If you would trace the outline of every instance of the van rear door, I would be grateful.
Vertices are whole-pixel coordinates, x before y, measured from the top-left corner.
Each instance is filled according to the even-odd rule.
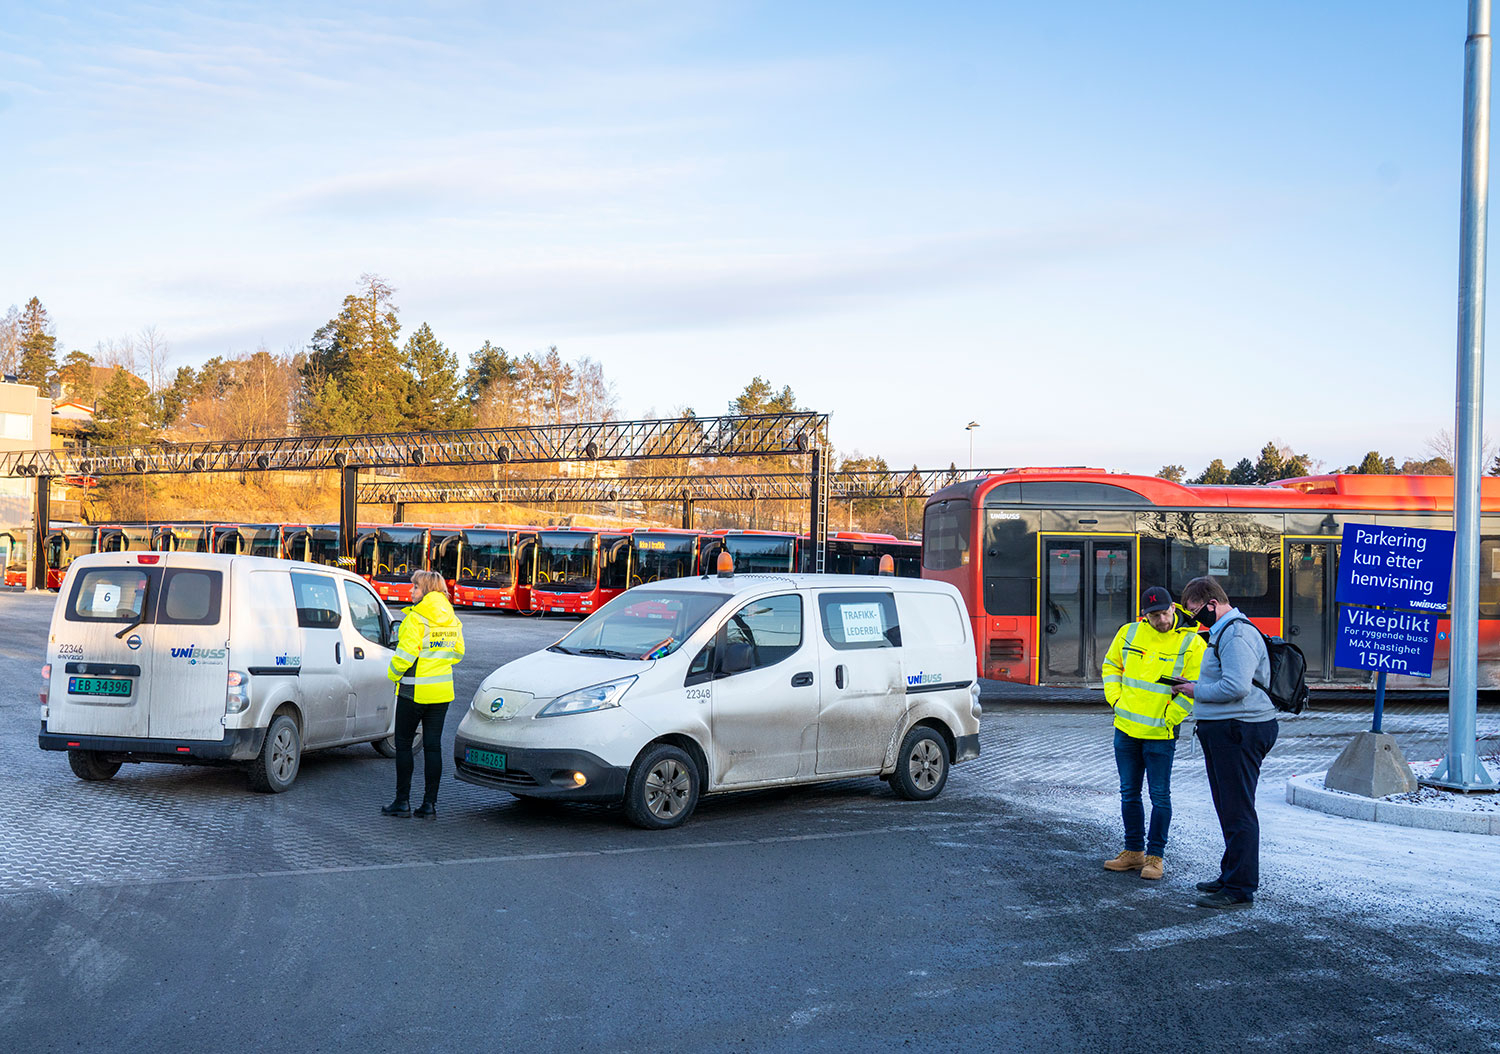
[[[228,658],[228,590],[222,569],[173,565],[171,556],[166,556],[157,606],[151,677],[155,702],[150,709],[149,734],[152,738],[217,741],[222,740]]]
[[[150,664],[154,641],[153,615],[161,574],[160,567],[141,567],[134,561],[75,566],[60,599],[50,650],[53,666],[47,727],[51,733],[142,738],[149,736]]]

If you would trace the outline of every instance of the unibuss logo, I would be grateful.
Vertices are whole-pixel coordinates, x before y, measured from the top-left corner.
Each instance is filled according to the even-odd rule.
[[[275,656],[275,666],[287,666],[296,667],[301,665],[300,655],[284,655]]]
[[[205,662],[224,659],[227,655],[227,649],[214,649],[200,648],[194,644],[186,647],[171,647],[171,658],[187,658],[189,666]]]
[[[908,675],[907,680],[908,686],[915,686],[938,683],[942,681],[942,674],[928,674],[919,671],[918,673],[912,675]]]
[[[497,697],[490,702],[490,709],[491,713],[497,713],[504,707],[504,701],[503,697]]]

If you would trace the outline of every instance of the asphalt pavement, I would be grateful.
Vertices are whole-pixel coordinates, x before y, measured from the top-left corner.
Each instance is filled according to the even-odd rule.
[[[387,820],[376,811],[390,797],[394,767],[365,746],[310,756],[286,795],[254,795],[239,771],[129,765],[107,784],[76,781],[62,756],[37,750],[36,686],[51,597],[0,596],[0,1050],[146,1049],[446,1050],[867,1050],[878,1045],[947,1050],[1500,1050],[1495,913],[1451,896],[1423,914],[1345,897],[1274,867],[1253,911],[1218,916],[1192,906],[1191,882],[1214,863],[1197,760],[1185,746],[1176,768],[1180,806],[1166,880],[1153,884],[1097,867],[1117,849],[1107,722],[1088,695],[1042,701],[998,693],[986,709],[980,761],[955,768],[944,796],[929,804],[901,802],[877,779],[708,799],[680,830],[639,832],[603,807],[522,805],[502,793],[445,779],[439,821]],[[470,655],[458,672],[460,707],[492,666],[552,641],[571,624],[477,614],[466,618]],[[1286,733],[1273,758],[1278,774],[1325,764],[1363,719],[1360,703],[1330,703]],[[1441,739],[1442,710],[1403,701],[1391,717],[1415,752]],[[1403,831],[1390,831],[1388,852],[1402,854]],[[1488,706],[1480,726],[1492,734],[1497,714]]]

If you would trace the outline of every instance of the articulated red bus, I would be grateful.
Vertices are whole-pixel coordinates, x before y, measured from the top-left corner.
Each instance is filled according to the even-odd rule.
[[[29,529],[18,528],[13,530],[0,532],[0,563],[4,568],[4,583],[6,587],[28,588],[29,584],[28,575],[28,562],[31,551],[32,533]]]
[[[699,532],[688,530],[666,530],[650,528],[636,528],[629,533],[626,581],[630,587],[657,581],[693,576],[697,571],[696,557]]]
[[[698,568],[709,571],[714,569],[720,552],[727,551],[732,558],[737,573],[792,573],[801,566],[801,538],[794,533],[756,530],[718,530],[701,536],[698,540]]]
[[[281,529],[282,546],[281,551],[282,558],[319,564],[327,566],[336,566],[342,554],[340,527],[336,524],[326,525],[282,524]]]
[[[127,552],[148,551],[153,548],[153,529],[147,525],[104,525],[97,528],[97,552]]]
[[[1371,672],[1334,667],[1337,571],[1342,531],[1350,523],[1451,529],[1452,477],[1331,475],[1285,480],[1269,486],[1198,486],[1097,470],[1027,468],[944,487],[927,501],[924,520],[923,576],[954,583],[968,603],[983,677],[1034,684],[1098,685],[1105,653],[1118,627],[1136,618],[1142,587],[1163,584],[1177,597],[1188,580],[1205,574],[1218,578],[1232,602],[1263,631],[1297,643],[1307,658],[1309,684],[1358,688],[1373,683]],[[1482,480],[1480,632],[1481,684],[1500,686],[1500,478]],[[1441,688],[1447,685],[1448,621],[1440,620],[1432,678],[1391,676],[1392,688]]]
[[[68,568],[73,560],[80,556],[98,552],[99,529],[93,526],[75,525],[51,530],[45,540],[46,560],[46,589],[59,590]]]
[[[921,577],[921,542],[897,539],[894,535],[862,532],[837,532],[828,536],[825,552],[825,573],[875,575],[879,573],[879,564],[882,556],[889,555],[893,557],[896,577]],[[812,553],[810,546],[804,553],[803,566],[811,571]],[[808,546],[807,538],[803,536],[803,545]]]
[[[151,549],[163,551],[208,552],[209,528],[203,524],[157,524],[151,528]]]
[[[540,614],[587,615],[626,589],[629,557],[629,536],[620,532],[603,532],[591,529],[557,528],[536,531],[534,576],[530,600],[530,611]]]
[[[278,559],[283,552],[281,524],[215,524],[211,529],[211,552],[232,555],[252,555]]]

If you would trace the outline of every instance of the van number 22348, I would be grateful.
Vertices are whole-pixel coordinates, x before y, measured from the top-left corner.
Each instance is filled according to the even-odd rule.
[[[711,697],[711,690],[707,688],[690,688],[686,690],[686,698],[691,701],[708,701]]]

